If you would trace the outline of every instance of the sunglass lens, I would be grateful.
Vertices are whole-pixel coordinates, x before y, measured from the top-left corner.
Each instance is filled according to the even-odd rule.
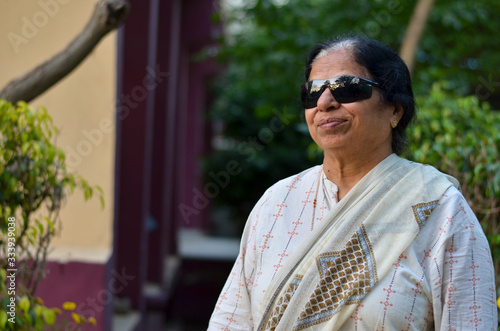
[[[362,82],[346,82],[345,86],[332,90],[332,94],[336,100],[340,103],[349,103],[370,98],[371,96],[371,86]]]
[[[325,89],[326,85],[318,86],[314,84],[314,81],[310,81],[305,84],[301,87],[301,98],[302,104],[304,108],[312,108],[316,107],[319,98]]]

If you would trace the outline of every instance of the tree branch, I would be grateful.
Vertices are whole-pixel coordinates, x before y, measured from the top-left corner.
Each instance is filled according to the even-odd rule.
[[[414,71],[416,52],[426,25],[428,17],[432,9],[435,0],[419,0],[415,8],[409,23],[400,51],[400,55],[407,65],[411,73]]]
[[[65,49],[37,67],[18,78],[8,83],[0,92],[0,98],[4,98],[13,103],[23,100],[29,102],[47,90],[68,74],[80,64],[91,52],[104,36],[121,25],[127,16],[129,11],[129,3],[125,0],[99,0],[96,4],[94,11],[88,23],[82,31]]]

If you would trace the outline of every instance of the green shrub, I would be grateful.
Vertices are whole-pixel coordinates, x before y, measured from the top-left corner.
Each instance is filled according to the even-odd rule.
[[[70,174],[66,171],[64,151],[51,142],[56,138],[57,130],[46,110],[42,107],[35,110],[22,101],[15,106],[0,98],[0,330],[46,330],[48,326],[55,325],[58,316],[62,311],[57,308],[47,308],[41,299],[35,296],[37,284],[44,276],[47,251],[50,243],[60,226],[59,211],[66,197],[77,188],[82,189],[86,200],[91,198],[96,188],[99,192],[102,204],[102,190],[98,187],[92,187],[81,177]],[[89,322],[94,324],[95,320],[85,321],[84,317],[74,313],[71,318],[81,322]],[[15,269],[16,286],[11,286],[11,269]],[[65,311],[72,303],[67,303],[62,307]],[[60,319],[67,318],[63,313]]]

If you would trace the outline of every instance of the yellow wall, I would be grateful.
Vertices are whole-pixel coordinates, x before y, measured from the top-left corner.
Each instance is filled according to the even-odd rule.
[[[59,258],[100,260],[109,254],[112,242],[113,180],[115,139],[114,120],[116,40],[116,33],[112,33],[104,39],[78,68],[44,94],[30,103],[34,106],[45,105],[61,133],[56,143],[66,151],[70,169],[86,178],[90,184],[98,184],[104,189],[106,206],[102,211],[98,198],[84,203],[82,192],[77,192],[69,198],[65,207],[61,213],[62,225],[62,233],[53,241],[54,253]],[[1,0],[0,8],[0,87],[63,49],[81,30],[89,19],[97,1],[65,0]]]

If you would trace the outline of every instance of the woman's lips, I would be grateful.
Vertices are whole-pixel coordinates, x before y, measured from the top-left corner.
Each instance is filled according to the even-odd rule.
[[[346,120],[337,118],[326,118],[328,119],[323,119],[318,123],[318,127],[323,129],[327,129],[336,127],[346,122]]]

